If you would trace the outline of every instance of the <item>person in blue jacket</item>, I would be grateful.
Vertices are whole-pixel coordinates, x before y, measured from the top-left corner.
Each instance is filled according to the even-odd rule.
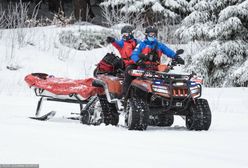
[[[163,53],[164,54],[173,59],[177,58],[176,57],[176,53],[171,49],[164,44],[157,41],[157,37],[158,31],[154,26],[149,26],[145,31],[145,40],[138,45],[133,52],[131,56],[131,58],[134,62],[140,64],[138,63],[144,62],[142,63],[147,65],[152,64],[159,64],[160,59]],[[156,69],[155,67],[154,65],[154,69]]]

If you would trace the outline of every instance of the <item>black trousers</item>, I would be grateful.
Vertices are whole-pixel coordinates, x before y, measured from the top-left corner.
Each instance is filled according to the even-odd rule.
[[[136,69],[137,67],[137,65],[133,64],[131,65],[130,65],[127,67],[126,67],[124,75],[124,79],[122,89],[122,96],[126,97],[125,96],[127,95],[128,91],[128,90],[133,79],[135,79],[135,77],[131,76],[128,72],[129,70]]]

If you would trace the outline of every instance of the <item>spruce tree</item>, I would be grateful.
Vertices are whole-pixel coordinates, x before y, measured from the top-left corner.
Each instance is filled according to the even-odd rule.
[[[190,2],[191,14],[182,21],[182,25],[176,32],[177,37],[183,42],[196,41],[203,41],[207,44],[205,48],[194,55],[187,58],[187,63],[186,67],[189,71],[193,70],[205,77],[205,85],[217,87],[230,86],[241,86],[248,81],[248,45],[247,41],[248,37],[248,1],[242,0],[195,0]]]
[[[169,43],[175,43],[174,33],[178,26],[181,20],[189,14],[188,1],[186,0],[106,0],[100,5],[104,8],[105,16],[108,25],[112,26],[119,23],[127,23],[132,24],[137,27],[139,30],[143,31],[143,28],[149,25],[156,25],[159,29],[159,40]]]
[[[153,24],[155,23],[160,24],[165,22],[168,23],[173,24],[177,23],[188,14],[188,2],[185,0],[117,0],[106,0],[100,5],[107,8],[108,8],[110,12],[113,10],[117,10],[121,12],[122,15],[131,14],[135,17],[137,15],[142,15],[142,17],[146,19],[145,20],[146,24]],[[128,19],[132,19],[132,16],[131,18]]]

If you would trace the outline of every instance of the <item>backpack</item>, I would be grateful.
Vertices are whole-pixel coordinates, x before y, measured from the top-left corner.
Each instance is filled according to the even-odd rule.
[[[116,54],[111,53],[107,53],[103,58],[97,65],[97,68],[98,72],[105,73],[114,73],[118,68],[122,68],[123,64],[122,66],[123,62],[122,64],[122,59],[115,55]]]

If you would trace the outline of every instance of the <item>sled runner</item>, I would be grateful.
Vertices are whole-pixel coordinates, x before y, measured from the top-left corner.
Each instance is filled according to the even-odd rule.
[[[34,117],[30,117],[28,118],[33,119],[41,121],[45,121],[50,119],[55,116],[56,112],[54,111],[52,111],[42,116],[36,117],[38,116]]]
[[[25,78],[26,83],[28,84],[30,88],[34,90],[35,94],[35,95],[40,97],[40,100],[38,102],[35,114],[36,119],[43,116],[40,116],[40,110],[43,102],[46,101],[53,101],[71,103],[75,103],[79,104],[80,108],[80,114],[85,111],[87,111],[89,107],[95,99],[93,97],[98,93],[103,92],[101,91],[103,90],[93,86],[92,85],[93,78],[89,78],[80,80],[74,80],[66,78],[60,78],[48,75],[49,74],[41,73],[34,73],[27,75]],[[89,103],[89,105],[84,107],[84,104],[86,104]],[[42,115],[45,116],[47,115]]]

